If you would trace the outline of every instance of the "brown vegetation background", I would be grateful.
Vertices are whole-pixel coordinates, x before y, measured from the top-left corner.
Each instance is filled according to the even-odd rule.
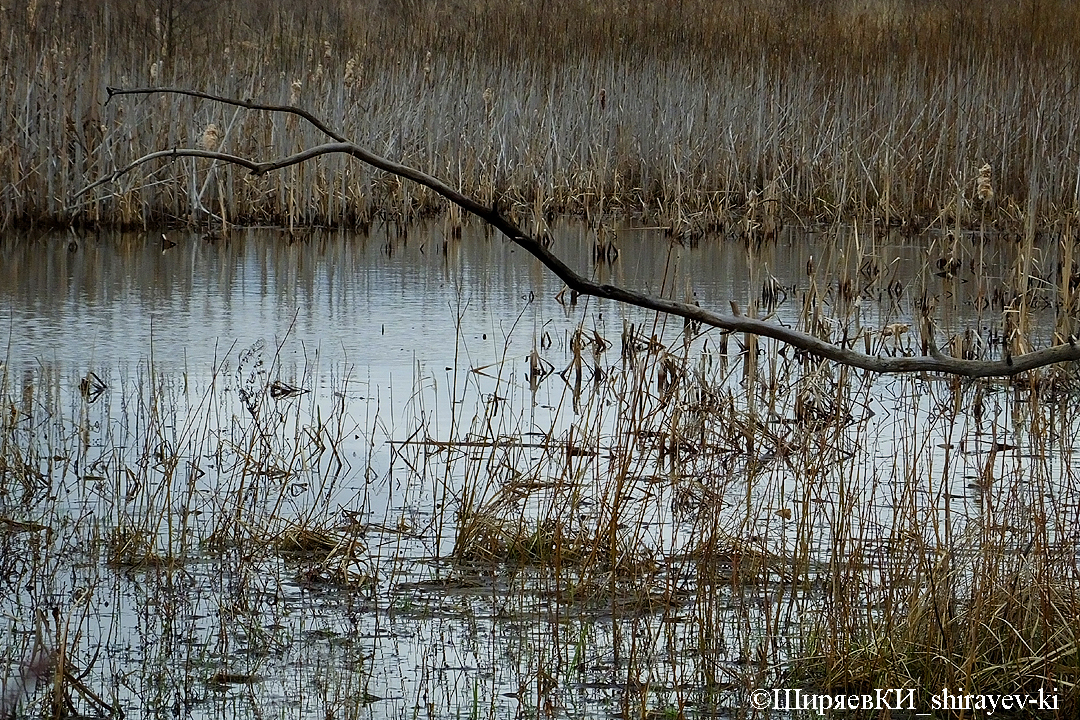
[[[143,169],[88,197],[74,198],[78,190],[149,151],[198,143],[213,123],[218,150],[268,159],[324,140],[294,121],[175,97],[106,100],[106,86],[178,86],[270,102],[292,102],[308,108],[377,153],[419,167],[488,202],[497,198],[530,214],[628,212],[666,223],[682,233],[734,229],[750,217],[767,227],[793,216],[816,222],[872,218],[913,227],[956,222],[1067,222],[1080,204],[1076,39],[1080,37],[1080,7],[1062,0],[969,3],[950,0],[675,2],[434,2],[430,0],[307,3],[99,0],[80,3],[1,2],[0,224],[99,223],[140,226],[216,215],[230,221],[306,224],[363,224],[378,216],[405,218],[444,210],[440,198],[337,158],[263,178],[250,179],[239,170],[189,160]],[[977,194],[978,170],[988,164],[994,195]]]

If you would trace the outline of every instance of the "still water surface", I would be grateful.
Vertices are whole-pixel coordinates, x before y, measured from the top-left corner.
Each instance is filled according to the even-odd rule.
[[[317,350],[326,363],[346,363],[378,378],[416,363],[426,366],[452,365],[455,350],[465,350],[483,364],[509,351],[511,358],[529,352],[538,332],[560,337],[585,319],[590,327],[621,327],[621,320],[652,321],[639,311],[594,300],[569,309],[555,300],[563,285],[520,249],[473,226],[460,241],[447,242],[439,228],[411,229],[406,235],[384,230],[369,235],[314,233],[293,239],[275,230],[240,230],[214,242],[172,232],[166,241],[155,234],[12,237],[0,243],[0,311],[8,326],[6,356],[11,368],[44,362],[71,372],[151,361],[164,372],[203,373],[227,351],[261,343],[281,348],[280,361],[287,367],[303,366]],[[988,252],[976,277],[924,280],[947,249],[925,239],[871,241],[850,230],[842,235],[789,232],[783,240],[757,249],[733,242],[706,242],[692,248],[670,244],[659,231],[626,229],[619,233],[620,255],[614,264],[592,262],[593,234],[580,226],[559,227],[554,249],[580,272],[608,281],[725,311],[731,301],[745,308],[759,298],[769,277],[789,291],[777,314],[783,322],[798,317],[800,298],[809,288],[808,271],[816,267],[815,285],[837,306],[840,277],[850,278],[856,294],[862,294],[861,320],[870,327],[909,320],[922,292],[938,298],[942,332],[991,322],[973,300],[976,283],[998,286],[1008,271],[998,251]]]
[[[69,250],[68,237],[45,237],[32,242],[5,242],[0,269],[0,308],[10,325],[8,357],[18,365],[43,361],[74,369],[141,362],[151,357],[162,370],[202,372],[229,347],[245,348],[260,340],[274,346],[284,343],[282,358],[288,364],[303,363],[303,348],[322,351],[327,362],[347,362],[381,376],[393,369],[408,368],[412,362],[451,365],[459,338],[484,362],[501,355],[508,334],[516,355],[531,348],[534,330],[567,318],[560,329],[580,320],[580,312],[564,313],[554,299],[562,285],[524,253],[505,242],[475,230],[445,247],[440,233],[413,230],[406,239],[377,232],[369,236],[324,233],[289,242],[280,232],[249,230],[211,244],[194,237],[171,235],[177,245],[165,251],[155,235],[101,235],[77,239],[77,248]],[[678,260],[686,252],[676,249],[670,259],[668,244],[656,233],[641,232],[625,237],[623,253],[615,267],[600,266],[600,275],[638,288],[660,290],[666,270],[681,296],[689,265]],[[747,301],[749,278],[742,249],[715,243],[694,252],[695,287],[710,299]],[[590,248],[584,230],[567,228],[558,248],[577,269],[588,270]]]
[[[540,683],[545,642],[528,612],[508,613],[499,600],[508,580],[493,574],[488,585],[433,595],[428,582],[453,548],[454,510],[461,478],[405,478],[413,467],[399,444],[407,439],[464,440],[469,428],[490,427],[492,435],[556,435],[594,420],[581,415],[558,371],[570,366],[575,330],[593,331],[612,344],[600,365],[617,363],[620,337],[629,322],[675,347],[683,336],[684,324],[600,300],[567,301],[560,283],[523,252],[474,226],[449,243],[435,227],[369,234],[314,233],[294,239],[272,230],[241,230],[216,241],[179,233],[12,238],[0,243],[0,318],[7,327],[4,374],[8,394],[22,398],[28,417],[42,404],[80,425],[81,452],[59,430],[51,440],[59,469],[47,471],[73,538],[91,539],[80,518],[95,514],[121,527],[127,517],[175,506],[201,542],[215,537],[215,520],[234,510],[211,479],[228,464],[204,442],[207,457],[185,456],[192,469],[176,492],[189,498],[117,501],[116,493],[139,499],[139,490],[115,473],[116,461],[151,436],[165,438],[150,456],[192,437],[228,438],[245,412],[241,399],[274,380],[306,391],[280,411],[282,426],[299,438],[314,419],[336,422],[334,457],[344,468],[316,493],[297,468],[319,474],[331,459],[298,452],[282,460],[296,478],[263,512],[301,519],[341,512],[365,520],[371,560],[355,572],[372,576],[374,585],[347,597],[314,589],[279,562],[253,572],[241,562],[192,563],[178,576],[84,566],[9,599],[1,624],[16,637],[32,638],[35,624],[25,613],[82,585],[95,589],[88,618],[76,624],[82,660],[94,656],[96,685],[132,718],[168,711],[192,717],[224,717],[270,707],[284,717],[319,717],[358,698],[376,698],[362,712],[374,717],[514,716],[540,705],[524,688]],[[580,271],[621,285],[721,309],[760,302],[763,284],[776,283],[787,299],[774,311],[777,321],[795,325],[812,282],[828,283],[826,313],[873,328],[910,321],[921,296],[934,295],[944,331],[986,328],[990,314],[957,289],[978,279],[925,278],[936,251],[934,241],[881,243],[869,251],[857,232],[836,236],[793,234],[759,249],[736,243],[671,244],[658,231],[623,229],[615,263],[594,263],[591,232],[577,225],[557,228],[555,250]],[[861,432],[876,443],[860,450],[866,502],[887,514],[894,496],[876,480],[922,422],[902,418],[898,408],[933,416],[935,390],[917,394],[885,378],[868,380]],[[562,626],[564,644],[586,648],[592,673],[562,700],[561,715],[619,714],[618,696],[617,667],[608,650],[621,642],[615,624]],[[663,509],[644,532],[673,551],[692,534]],[[685,350],[691,364],[711,357],[724,342],[715,330],[692,338]],[[205,680],[223,667],[248,669],[259,681],[208,688]],[[814,266],[854,279],[858,308],[840,298],[832,277],[815,279]],[[106,387],[101,403],[84,406],[78,385],[92,371]],[[138,430],[161,407],[180,411],[162,430]],[[530,355],[534,350],[556,372],[530,384]],[[964,502],[967,482],[962,465],[944,490]],[[949,445],[953,427],[927,430],[926,445]],[[680,685],[679,672],[659,672],[652,682],[670,692]],[[752,502],[782,507],[788,489],[766,491]],[[769,512],[780,545],[790,530]],[[229,596],[253,598],[255,609],[227,604]],[[821,556],[829,554],[828,527],[821,528]],[[7,660],[18,661],[23,645],[12,645]],[[8,497],[0,508],[13,514],[17,503]],[[978,472],[983,456],[972,456],[970,472]],[[148,684],[165,689],[148,699]]]

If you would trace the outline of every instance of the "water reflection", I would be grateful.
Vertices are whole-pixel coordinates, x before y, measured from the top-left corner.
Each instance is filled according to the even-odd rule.
[[[683,343],[684,323],[602,301],[560,302],[561,284],[523,252],[476,227],[449,243],[439,227],[365,235],[242,231],[212,243],[194,235],[127,235],[6,241],[0,247],[0,311],[10,325],[5,376],[16,408],[10,432],[29,487],[0,497],[2,513],[37,513],[65,542],[3,598],[0,627],[30,639],[34,623],[23,610],[86,585],[95,593],[73,657],[98,663],[91,684],[111,689],[132,718],[184,706],[196,717],[224,717],[303,703],[302,717],[362,716],[356,698],[387,697],[370,715],[403,715],[423,696],[435,718],[465,714],[478,697],[494,697],[488,717],[535,711],[546,693],[623,717],[634,687],[660,708],[656,693],[710,686],[701,714],[729,687],[715,678],[753,675],[759,657],[780,668],[807,636],[798,611],[843,590],[836,573],[850,573],[858,610],[877,611],[911,580],[893,565],[897,551],[985,516],[1018,529],[1006,542],[1022,548],[1033,530],[1024,515],[1034,498],[1075,495],[1071,456],[1076,417],[1063,412],[1057,436],[1029,430],[1055,411],[988,383],[971,386],[934,379],[857,377],[766,351],[755,382],[736,371],[737,340],[725,357],[716,330]],[[592,232],[578,225],[557,228],[555,249],[575,268],[621,285],[721,309],[731,301],[793,326],[815,311],[839,325],[861,323],[878,343],[885,324],[911,321],[930,302],[941,333],[1000,324],[1001,307],[976,302],[970,289],[1008,286],[1016,244],[988,247],[983,264],[934,275],[947,243],[858,234],[789,234],[778,243],[675,245],[656,230],[623,230],[615,262],[594,263]],[[348,539],[350,584],[342,591],[331,567],[244,545],[308,520],[330,538]],[[513,562],[482,562],[512,545],[507,528],[527,528],[517,551],[535,559],[559,537],[569,575],[522,572]],[[585,553],[607,527],[623,566],[596,567]],[[1038,529],[1056,543],[1077,526],[1072,501]],[[640,563],[644,593],[611,592],[631,563]],[[641,331],[641,361],[619,354],[626,321]],[[209,689],[208,678],[258,674],[258,684]],[[571,391],[576,350],[583,356],[585,400]],[[556,371],[537,383],[528,360],[534,350]],[[1048,291],[1041,328],[1054,328],[1058,310]],[[481,516],[461,546],[462,514],[467,509]],[[807,568],[782,568],[794,547],[811,561]],[[766,286],[786,299],[773,311],[762,302]],[[771,563],[760,584],[734,579]],[[444,562],[463,547],[479,565]],[[308,392],[273,395],[273,380]]]
[[[640,311],[593,300],[570,311],[555,299],[563,285],[518,248],[472,224],[461,239],[447,242],[439,226],[401,231],[387,226],[368,235],[313,232],[294,238],[275,230],[242,230],[210,243],[193,234],[169,233],[167,244],[155,233],[42,236],[32,240],[10,237],[0,244],[0,313],[8,322],[7,358],[17,365],[43,361],[73,370],[151,360],[163,371],[202,373],[230,347],[248,347],[260,341],[280,350],[280,364],[301,368],[317,348],[325,362],[346,361],[380,378],[416,362],[434,366],[450,364],[460,339],[477,364],[502,356],[528,353],[542,330],[562,344],[584,308],[593,310],[588,323],[616,328],[622,319],[652,320]],[[850,303],[858,304],[858,322],[875,328],[908,321],[928,302],[944,336],[971,328],[988,337],[1000,328],[1016,243],[992,243],[980,251],[980,265],[965,265],[949,278],[934,272],[950,251],[947,242],[923,239],[913,242],[889,235],[868,239],[853,230],[823,234],[789,232],[780,242],[757,247],[743,243],[705,242],[692,248],[669,243],[660,231],[622,229],[616,238],[621,252],[614,263],[593,262],[595,234],[583,226],[557,227],[555,249],[576,269],[599,279],[725,311],[731,301],[746,309],[772,287],[782,301],[777,319],[794,324],[804,312],[808,294],[824,298],[826,314],[851,317]],[[1032,282],[1044,340],[1054,326],[1055,285],[1049,277]],[[1053,245],[1044,251],[1039,268],[1054,268]],[[660,318],[656,326],[679,327]]]

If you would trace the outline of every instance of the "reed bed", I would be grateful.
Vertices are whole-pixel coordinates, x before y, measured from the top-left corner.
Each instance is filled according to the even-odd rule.
[[[1021,229],[1029,216],[1039,229],[1071,217],[1080,203],[1075,47],[1080,12],[1069,2],[922,3],[905,1],[790,3],[750,0],[718,6],[711,3],[471,3],[398,2],[272,6],[253,1],[218,6],[198,1],[151,4],[99,0],[83,4],[5,4],[0,125],[0,227],[29,223],[137,226],[192,222],[362,226],[376,217],[407,219],[446,211],[444,200],[340,158],[327,158],[268,177],[250,178],[238,169],[189,160],[146,167],[77,200],[76,192],[149,151],[196,145],[254,157],[280,156],[323,140],[300,122],[173,97],[106,100],[105,86],[175,86],[306,107],[364,147],[438,176],[486,202],[495,202],[542,223],[556,213],[641,216],[678,234],[772,232],[782,223],[869,219],[914,229],[978,224]]]
[[[342,427],[341,404],[321,406],[297,387],[311,382],[311,376],[291,377],[276,366],[274,351],[257,346],[225,357],[200,381],[157,374],[151,363],[132,369],[88,371],[83,378],[68,378],[46,366],[16,379],[2,372],[4,416],[0,438],[0,531],[4,569],[3,710],[12,717],[31,700],[43,717],[62,718],[82,713],[102,717],[165,712],[243,693],[271,708],[277,693],[297,694],[286,685],[311,682],[311,671],[294,674],[284,685],[265,690],[268,657],[279,657],[310,630],[289,615],[299,607],[281,596],[291,588],[331,585],[363,591],[371,579],[364,542],[326,522],[328,504],[346,468],[338,454],[344,432],[364,432],[353,423]],[[352,645],[340,644],[311,662],[336,662],[342,689],[354,681],[364,660]],[[312,491],[323,499],[300,509],[295,498]],[[126,635],[129,622],[139,626],[135,636]],[[123,680],[102,682],[109,675]]]
[[[261,343],[231,350],[206,371],[162,375],[152,357],[134,367],[90,363],[76,373],[8,358],[0,376],[0,599],[7,640],[0,654],[21,686],[5,706],[56,717],[74,714],[141,717],[175,711],[364,718],[402,700],[371,692],[388,667],[410,666],[408,702],[432,717],[581,714],[633,717],[755,716],[748,701],[753,690],[789,687],[844,695],[891,687],[915,689],[923,711],[932,691],[1054,693],[1055,709],[1038,717],[1074,717],[1080,704],[1080,605],[1076,561],[1080,521],[1075,368],[1044,369],[1012,382],[873,376],[782,350],[770,341],[723,334],[653,315],[600,324],[592,300],[565,301],[566,334],[525,313],[477,354],[460,332],[454,364],[416,374],[406,400],[393,404],[355,396],[348,372],[282,365],[280,348]],[[982,277],[1005,294],[986,305],[986,321],[1001,340],[967,347],[978,358],[1068,327],[1077,292],[1069,272],[1032,273],[1070,263],[1072,238],[980,241],[976,233],[927,236],[920,254],[924,278],[896,294],[890,233],[872,226],[833,229],[794,285],[767,272],[780,244],[746,244],[756,313],[781,312],[798,328],[881,352],[918,352],[918,334],[897,327],[925,308],[948,342],[962,344],[969,329],[954,315],[964,279]],[[658,293],[681,294],[677,245]],[[534,349],[526,358],[510,354],[512,335],[531,332]],[[282,264],[302,265],[293,284],[317,270],[289,255]],[[597,271],[619,270],[605,255]],[[117,627],[135,624],[135,641]]]
[[[573,338],[564,377],[575,418],[572,427],[525,444],[480,421],[469,435],[454,554],[463,563],[531,568],[541,597],[527,602],[542,618],[607,617],[625,633],[615,670],[624,714],[637,717],[710,715],[721,708],[749,714],[746,698],[752,688],[794,687],[832,695],[873,694],[877,688],[913,688],[924,711],[941,687],[967,692],[1057,694],[1051,716],[1067,717],[1077,706],[1078,641],[1076,577],[1076,473],[1072,470],[1075,375],[1051,371],[1021,384],[875,378],[747,342],[706,350],[659,319],[647,330],[626,325],[620,338]],[[814,308],[831,307],[831,333],[842,333],[844,298],[827,299],[812,289],[803,294],[802,324],[815,328]],[[580,647],[553,632],[545,656],[553,668],[579,668]],[[537,683],[535,703],[569,704],[572,683]],[[582,402],[579,396],[589,384],[606,402]],[[876,342],[889,343],[886,334],[866,329]]]

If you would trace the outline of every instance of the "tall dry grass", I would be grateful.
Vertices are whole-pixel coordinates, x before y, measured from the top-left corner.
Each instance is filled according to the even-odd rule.
[[[328,159],[254,180],[238,170],[190,160],[141,169],[91,196],[73,200],[77,190],[151,150],[197,144],[211,122],[220,130],[219,150],[262,157],[281,155],[321,140],[311,129],[289,120],[174,97],[106,100],[105,86],[180,86],[307,107],[370,149],[441,176],[468,193],[531,213],[636,212],[684,232],[743,227],[767,207],[774,223],[795,214],[814,221],[860,218],[916,226],[980,221],[1021,225],[1029,211],[1044,225],[1076,211],[1080,194],[1075,50],[1080,10],[1064,0],[981,3],[903,1],[798,3],[752,0],[722,5],[704,2],[435,3],[424,0],[294,5],[287,8],[255,0],[227,5],[178,0],[97,2],[4,4],[0,56],[0,226],[34,222],[139,225],[217,216],[228,222],[357,224],[379,215],[402,218],[442,210],[439,198],[341,159]],[[979,201],[977,179],[989,164],[996,190],[992,204]]]

